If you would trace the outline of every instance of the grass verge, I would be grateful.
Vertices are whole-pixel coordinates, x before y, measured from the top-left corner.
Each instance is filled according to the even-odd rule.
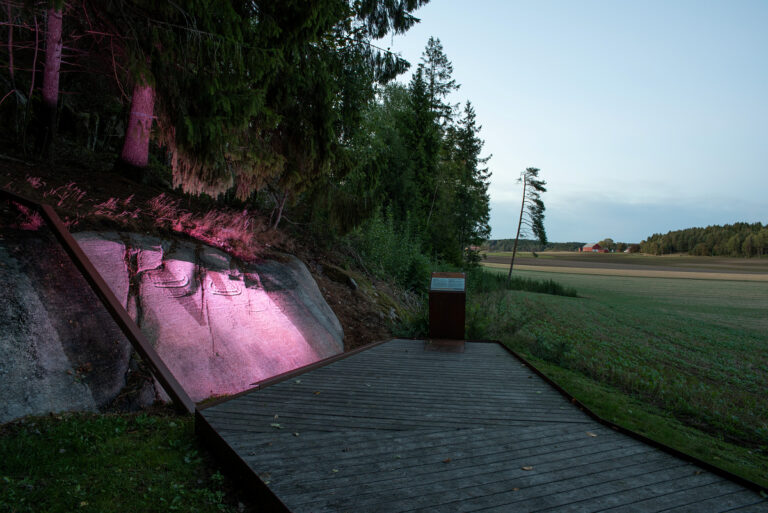
[[[479,294],[502,290],[513,290],[572,297],[578,297],[577,289],[571,287],[567,287],[551,279],[536,279],[514,275],[509,280],[505,273],[489,271],[482,267],[474,267],[466,270],[466,279],[469,294]]]
[[[193,417],[163,412],[158,413],[122,414],[66,414],[43,417],[29,417],[0,427],[0,511],[15,512],[165,512],[169,511],[200,512],[238,512],[228,480],[212,468],[194,436]]]

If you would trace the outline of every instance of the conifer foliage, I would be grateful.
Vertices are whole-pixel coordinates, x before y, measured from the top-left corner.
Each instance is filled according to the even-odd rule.
[[[473,104],[467,102],[462,112],[447,102],[450,93],[459,88],[452,76],[452,67],[438,38],[430,38],[420,64],[416,68],[408,85],[392,84],[379,90],[376,99],[364,114],[362,128],[351,141],[350,152],[354,165],[338,184],[336,197],[345,201],[331,209],[338,219],[364,221],[363,213],[386,213],[399,233],[416,234],[421,244],[421,251],[431,259],[459,264],[478,261],[478,247],[490,235],[488,186],[491,174],[486,165],[490,158],[482,156],[483,143]],[[356,224],[347,222],[344,227]]]
[[[223,201],[241,201],[271,212],[271,227],[279,226],[288,209],[292,218],[333,234],[345,234],[375,219],[387,219],[387,228],[405,234],[423,258],[459,263],[477,260],[476,247],[489,236],[488,169],[475,111],[468,101],[462,109],[448,101],[459,86],[439,38],[430,38],[408,85],[391,81],[411,66],[398,55],[378,46],[382,36],[404,33],[419,20],[412,14],[429,0],[231,0],[176,0],[168,3],[151,0],[1,0],[4,22],[0,24],[0,108],[2,136],[32,154],[41,142],[25,138],[28,133],[58,134],[93,151],[112,152],[119,170],[141,179],[147,168],[171,168],[172,185],[192,194],[205,194]]]

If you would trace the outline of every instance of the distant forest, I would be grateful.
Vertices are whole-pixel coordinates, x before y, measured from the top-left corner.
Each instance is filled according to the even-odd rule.
[[[586,244],[582,242],[550,242],[543,246],[538,240],[526,239],[520,239],[518,243],[518,251],[528,252],[533,251],[542,251],[546,250],[555,251],[574,251]],[[488,251],[496,252],[507,251],[512,251],[515,239],[500,239],[498,240],[489,240],[487,244]]]
[[[765,226],[759,223],[739,223],[721,226],[716,225],[703,228],[691,228],[669,232],[665,234],[654,234],[640,244],[642,252],[657,255],[686,252],[692,255],[709,256],[759,257],[768,255],[768,225]]]

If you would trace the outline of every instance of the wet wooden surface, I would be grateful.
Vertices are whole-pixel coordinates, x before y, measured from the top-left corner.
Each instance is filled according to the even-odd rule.
[[[425,351],[423,342],[394,340],[358,354],[200,411],[207,421],[291,511],[312,513],[329,512],[501,512],[548,511],[675,512],[768,511],[768,503],[755,492],[594,422],[496,343],[467,343],[464,352]]]

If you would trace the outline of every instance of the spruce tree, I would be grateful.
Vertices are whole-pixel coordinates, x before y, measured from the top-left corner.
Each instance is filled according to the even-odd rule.
[[[458,167],[457,191],[454,210],[459,243],[467,262],[477,262],[479,253],[471,247],[478,246],[487,240],[490,234],[489,218],[490,213],[488,187],[491,174],[485,165],[491,157],[480,157],[484,142],[478,135],[482,127],[477,124],[475,111],[471,103],[466,101],[464,113],[455,131],[455,146],[453,158]]]
[[[424,73],[424,67],[421,63],[413,75],[409,88],[410,96],[410,110],[408,134],[410,150],[414,171],[414,179],[418,193],[418,199],[413,208],[415,216],[422,220],[424,228],[428,227],[432,219],[439,186],[438,165],[441,146],[441,134],[435,113],[432,108],[432,103]]]
[[[453,67],[444,52],[439,38],[430,37],[422,57],[422,64],[424,68],[424,77],[432,109],[441,124],[446,124],[452,119],[455,106],[444,102],[449,95],[460,87],[452,77],[453,73]]]

